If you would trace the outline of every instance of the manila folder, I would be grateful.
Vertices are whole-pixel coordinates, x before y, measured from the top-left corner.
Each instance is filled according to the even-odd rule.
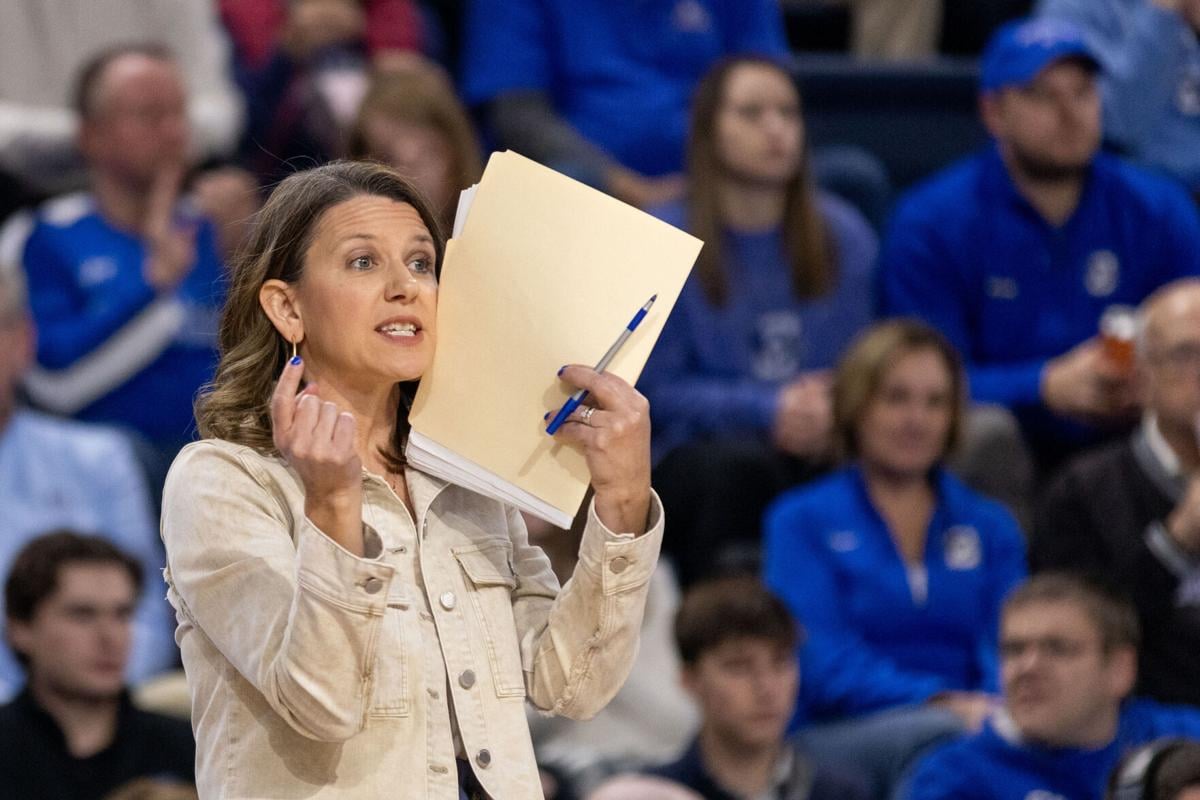
[[[409,417],[412,429],[405,455],[415,467],[516,506],[561,527],[568,528],[586,492],[590,477],[581,449],[545,434],[545,413],[554,414],[574,389],[556,376],[566,363],[596,364],[645,301],[657,294],[654,306],[606,370],[635,383],[700,251],[701,241],[649,215],[508,150],[493,154],[475,191],[459,236],[448,242],[439,290],[435,353],[431,367],[422,378]]]

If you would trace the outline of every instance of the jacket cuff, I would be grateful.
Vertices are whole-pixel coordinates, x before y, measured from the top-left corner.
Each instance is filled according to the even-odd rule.
[[[1194,556],[1186,552],[1170,535],[1161,521],[1155,521],[1148,526],[1145,533],[1145,542],[1152,554],[1172,573],[1178,578],[1183,579],[1196,571],[1198,565],[1197,560]]]
[[[302,523],[297,542],[297,565],[298,581],[301,586],[348,610],[373,615],[383,615],[389,587],[395,573],[392,566],[374,559],[356,556],[343,548],[319,530],[306,516]],[[378,557],[382,550],[378,535],[372,529],[364,527],[365,551]]]
[[[657,493],[651,488],[651,500],[646,533],[636,536],[630,533],[616,533],[604,526],[596,513],[594,499],[589,505],[587,522],[580,546],[579,558],[592,574],[600,576],[604,595],[610,595],[641,586],[648,582],[656,567],[662,541],[664,521],[663,507]]]

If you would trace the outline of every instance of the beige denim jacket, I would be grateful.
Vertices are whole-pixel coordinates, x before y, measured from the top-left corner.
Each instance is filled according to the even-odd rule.
[[[663,525],[660,501],[654,497],[650,531],[636,538],[607,531],[591,508],[574,576],[561,590],[541,549],[529,544],[522,519],[514,509],[411,469],[406,474],[416,522],[383,479],[364,473],[363,513],[368,554],[356,558],[324,535],[304,516],[302,483],[282,461],[229,442],[208,440],[187,446],[173,464],[165,487],[162,528],[167,554],[168,598],[177,611],[177,635],[189,684],[197,746],[197,783],[202,800],[256,798],[457,799],[456,756],[468,759],[481,784],[495,800],[542,798],[524,708],[527,699],[546,712],[586,719],[602,708],[620,687],[633,663],[648,584],[658,556]]]

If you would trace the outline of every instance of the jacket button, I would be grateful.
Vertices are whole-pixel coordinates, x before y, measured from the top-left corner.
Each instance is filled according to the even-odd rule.
[[[476,755],[475,761],[478,766],[482,768],[487,768],[491,762],[491,755],[489,749],[481,749]]]
[[[447,591],[440,595],[439,600],[440,603],[445,610],[452,610],[456,604],[456,597],[453,592]]]
[[[609,561],[609,567],[612,572],[616,574],[619,574],[626,570],[630,563],[628,558],[622,556],[618,556]]]
[[[375,577],[371,577],[364,582],[363,587],[366,592],[370,594],[376,594],[383,588],[383,581]]]
[[[469,689],[474,685],[476,678],[475,673],[469,669],[461,673],[459,679],[460,685],[465,689]]]

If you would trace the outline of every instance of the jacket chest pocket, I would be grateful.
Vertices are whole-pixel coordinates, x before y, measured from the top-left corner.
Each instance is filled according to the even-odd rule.
[[[409,598],[389,598],[379,629],[379,637],[375,651],[374,668],[373,695],[369,715],[379,717],[407,717],[411,710],[410,673],[407,650],[418,647],[417,632],[407,629],[408,615],[413,613]]]
[[[501,697],[524,697],[525,690],[518,639],[512,607],[512,594],[517,582],[511,563],[511,543],[502,540],[469,547],[454,548],[454,555],[466,577],[466,586],[480,634],[480,639],[485,645],[497,695]]]

